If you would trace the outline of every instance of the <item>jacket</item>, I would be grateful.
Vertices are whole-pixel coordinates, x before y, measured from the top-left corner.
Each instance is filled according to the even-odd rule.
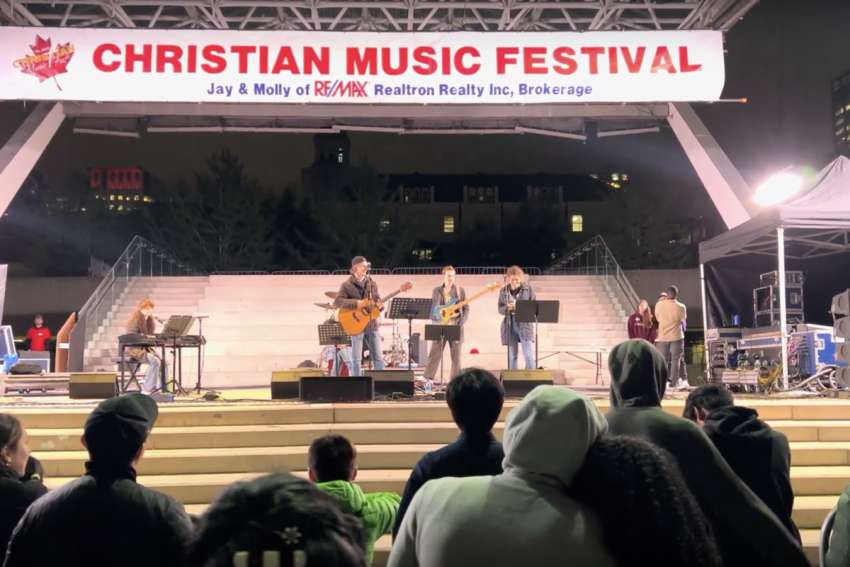
[[[628,337],[631,339],[643,339],[651,343],[654,343],[657,335],[657,328],[654,321],[647,327],[644,323],[642,315],[636,312],[629,317],[627,324]]]
[[[837,502],[833,526],[826,554],[824,564],[820,567],[850,567],[850,484],[844,489]]]
[[[106,468],[87,461],[87,474],[49,493],[30,506],[13,533],[4,563],[5,567],[62,565],[66,567],[84,567],[118,565],[123,567],[182,566],[185,560],[185,548],[192,531],[191,522],[182,505],[170,497],[137,484],[135,470],[129,465],[123,468]]]
[[[433,320],[433,310],[437,307],[444,305],[443,294],[443,284],[433,288],[431,301],[432,317]],[[468,318],[470,306],[468,304],[460,309],[458,318],[452,323],[461,326],[460,333],[461,333],[460,342],[464,341],[463,330],[463,326]],[[458,302],[466,300],[465,289],[454,284],[450,290],[449,298],[454,299]]]
[[[671,299],[663,299],[655,305],[654,313],[655,317],[658,322],[657,336],[655,342],[670,342],[684,339],[684,328],[682,324],[687,318],[687,313],[686,306],[677,300]]]
[[[422,456],[414,467],[406,484],[392,534],[396,536],[407,509],[417,491],[429,480],[446,477],[465,477],[483,475],[495,475],[503,473],[502,462],[504,455],[502,444],[490,433],[483,437],[471,437],[462,432],[459,437],[452,443]]]
[[[660,407],[666,385],[667,369],[662,355],[648,342],[641,340],[629,340],[617,345],[608,357],[611,377],[611,410],[606,416],[611,434],[641,438],[670,452],[680,468],[686,483],[693,493],[712,527],[726,567],[739,566],[806,566],[808,562],[794,538],[771,511],[736,475],[701,428],[689,420],[666,413]]]
[[[566,388],[539,385],[507,417],[503,441],[505,455],[502,475],[459,478],[448,477],[429,481],[416,493],[402,522],[388,561],[388,567],[483,567],[524,565],[538,567],[607,567],[615,564],[602,542],[601,527],[595,514],[568,494],[567,489],[581,467],[588,449],[606,430],[605,420],[590,400]]]
[[[155,322],[153,316],[144,317],[140,314],[128,323],[126,330],[127,334],[153,335],[155,331]],[[146,353],[154,351],[149,347],[132,347],[125,350],[126,356],[135,361],[140,361],[144,359]]]
[[[376,302],[380,301],[380,295],[378,291],[377,285],[371,277],[367,277],[362,283],[358,282],[352,275],[342,283],[334,301],[334,306],[338,308],[352,309],[356,308],[357,301],[363,299],[370,299]],[[374,332],[377,328],[377,321],[371,320],[366,328],[366,332]]]
[[[398,494],[386,492],[371,493],[367,494],[355,483],[339,480],[329,482],[317,483],[318,488],[326,492],[336,500],[343,512],[354,515],[362,521],[365,543],[366,561],[367,567],[372,564],[374,545],[376,540],[383,535],[390,532],[395,520],[399,505],[400,499]]]
[[[501,288],[498,301],[498,312],[504,316],[500,329],[502,345],[509,345],[509,315],[507,310],[507,306],[512,296],[509,290],[509,286],[506,285]],[[534,341],[534,324],[529,322],[516,323],[521,341]],[[522,283],[516,298],[517,301],[524,300],[536,300],[535,294],[531,286],[526,283]]]
[[[754,409],[738,406],[730,406],[712,410],[706,418],[703,429],[734,472],[774,513],[799,543],[800,539],[799,531],[792,519],[794,496],[790,480],[791,455],[788,440],[784,434],[775,430],[758,418],[758,413]]]
[[[47,489],[40,479],[22,481],[16,471],[0,463],[0,515],[0,549],[5,550],[13,530],[30,505],[40,497],[47,493]]]

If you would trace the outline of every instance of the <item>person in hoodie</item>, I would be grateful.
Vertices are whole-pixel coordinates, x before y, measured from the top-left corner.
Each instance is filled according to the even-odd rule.
[[[328,434],[313,440],[308,451],[309,467],[309,478],[322,490],[336,500],[343,512],[353,515],[362,521],[367,566],[372,564],[373,552],[375,541],[384,534],[390,533],[398,511],[400,500],[399,494],[383,492],[366,494],[354,481],[357,475],[356,458],[356,450],[346,437],[336,434]]]
[[[611,410],[606,416],[611,434],[642,438],[668,451],[675,459],[687,484],[711,524],[725,566],[807,566],[808,562],[796,540],[764,503],[738,478],[703,431],[693,422],[667,413],[660,407],[667,380],[667,367],[661,353],[645,340],[629,340],[616,345],[609,356]]]
[[[477,368],[468,368],[453,378],[446,389],[446,400],[454,421],[460,430],[460,435],[453,443],[424,455],[416,464],[406,484],[393,530],[395,537],[408,507],[417,491],[429,480],[448,476],[459,477],[501,474],[504,455],[502,444],[493,436],[492,429],[503,407],[504,391],[500,382],[491,372]]]
[[[699,424],[732,469],[747,485],[773,512],[793,535],[800,542],[799,531],[792,518],[794,495],[790,480],[791,455],[788,440],[784,434],[774,430],[758,417],[756,410],[740,406],[735,406],[733,396],[725,387],[713,383],[699,387],[690,393],[686,401],[683,417]]]
[[[495,476],[449,477],[428,481],[415,495],[402,523],[388,560],[388,567],[484,567],[525,565],[539,567],[607,567],[617,565],[604,544],[601,526],[596,514],[567,492],[582,465],[589,448],[606,430],[606,422],[592,401],[565,387],[537,386],[509,413],[503,437],[504,452],[503,473]]]

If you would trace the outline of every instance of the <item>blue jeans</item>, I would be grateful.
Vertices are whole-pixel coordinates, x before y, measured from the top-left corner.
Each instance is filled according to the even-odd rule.
[[[379,370],[384,370],[384,364],[381,349],[380,339],[377,330],[367,330],[362,333],[351,337],[351,360],[349,366],[350,376],[362,376],[362,371],[361,364],[364,345],[369,350],[372,369]]]
[[[514,334],[508,344],[509,360],[509,369],[517,369],[518,350],[517,345],[521,345],[525,362],[525,369],[536,369],[536,363],[534,355],[534,342],[531,340],[520,341],[518,335]]]

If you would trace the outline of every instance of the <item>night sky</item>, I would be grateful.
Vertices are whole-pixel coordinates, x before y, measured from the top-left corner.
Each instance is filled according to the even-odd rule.
[[[830,80],[850,68],[850,2],[835,0],[764,0],[727,34],[725,98],[749,98],[748,104],[724,103],[697,105],[697,110],[730,158],[752,186],[771,172],[790,164],[821,167],[833,158]],[[367,161],[381,172],[496,173],[626,171],[639,181],[635,185],[662,187],[671,197],[682,199],[684,214],[692,214],[707,204],[705,193],[673,135],[666,129],[663,133],[602,140],[585,145],[575,141],[537,136],[402,136],[383,134],[351,134],[354,163]],[[140,166],[168,182],[202,168],[205,157],[223,147],[229,147],[243,160],[250,174],[272,189],[298,183],[300,169],[312,161],[312,135],[248,134],[146,134],[140,140],[73,134],[67,122],[36,167],[56,186],[68,181],[73,171],[84,171],[88,166]],[[5,141],[26,113],[23,103],[0,103],[0,140]]]

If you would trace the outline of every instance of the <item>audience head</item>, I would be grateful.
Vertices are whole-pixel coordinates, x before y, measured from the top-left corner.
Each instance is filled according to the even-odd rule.
[[[42,314],[36,314],[34,317],[34,326],[38,328],[42,326],[44,322],[44,319]]]
[[[505,456],[503,464],[504,471],[514,470],[555,479],[562,485],[569,486],[583,462],[588,449],[607,429],[607,422],[592,401],[574,391],[567,388],[551,386],[537,386],[510,413],[506,421],[503,442]]]
[[[666,288],[666,294],[668,299],[674,300],[678,298],[679,292],[678,287],[674,285],[671,285]]]
[[[649,302],[645,299],[641,299],[636,308],[636,313],[643,314],[648,311],[650,311]]]
[[[664,358],[653,345],[642,339],[632,339],[620,343],[611,350],[608,360],[609,371],[611,376],[610,398],[612,407],[621,407],[625,406],[644,407],[658,406],[663,398],[666,387],[668,371]]]
[[[308,453],[309,478],[315,482],[327,482],[340,480],[351,481],[355,479],[357,474],[356,461],[356,450],[347,438],[338,434],[329,434],[316,438],[310,445]]]
[[[2,460],[2,465],[17,473],[19,477],[24,476],[27,463],[30,453],[27,434],[19,420],[14,415],[2,413],[0,416],[0,460]]]
[[[683,415],[687,419],[701,423],[704,422],[706,416],[713,410],[734,405],[734,399],[731,393],[728,389],[721,385],[715,384],[707,384],[697,388],[690,392],[686,400]]]
[[[446,400],[454,421],[462,432],[470,436],[482,436],[488,434],[497,420],[503,406],[504,398],[504,391],[500,382],[491,372],[478,368],[467,368],[451,380],[446,391]]]
[[[158,416],[157,403],[149,396],[138,393],[132,393],[107,399],[101,402],[88,417],[84,425],[83,442],[88,451],[92,462],[105,465],[126,466],[136,461],[141,457],[143,446]]]
[[[571,488],[571,494],[596,512],[601,521],[604,541],[618,564],[624,567],[650,565],[657,567],[678,566],[682,565],[712,567],[721,565],[720,555],[709,525],[694,497],[686,485],[674,460],[666,451],[637,438],[614,436],[604,436],[591,446]]]
[[[363,567],[365,563],[360,525],[357,519],[341,512],[332,499],[310,482],[287,473],[275,473],[249,481],[234,483],[224,490],[200,519],[196,535],[189,552],[189,564],[195,567],[216,567],[281,566]]]

